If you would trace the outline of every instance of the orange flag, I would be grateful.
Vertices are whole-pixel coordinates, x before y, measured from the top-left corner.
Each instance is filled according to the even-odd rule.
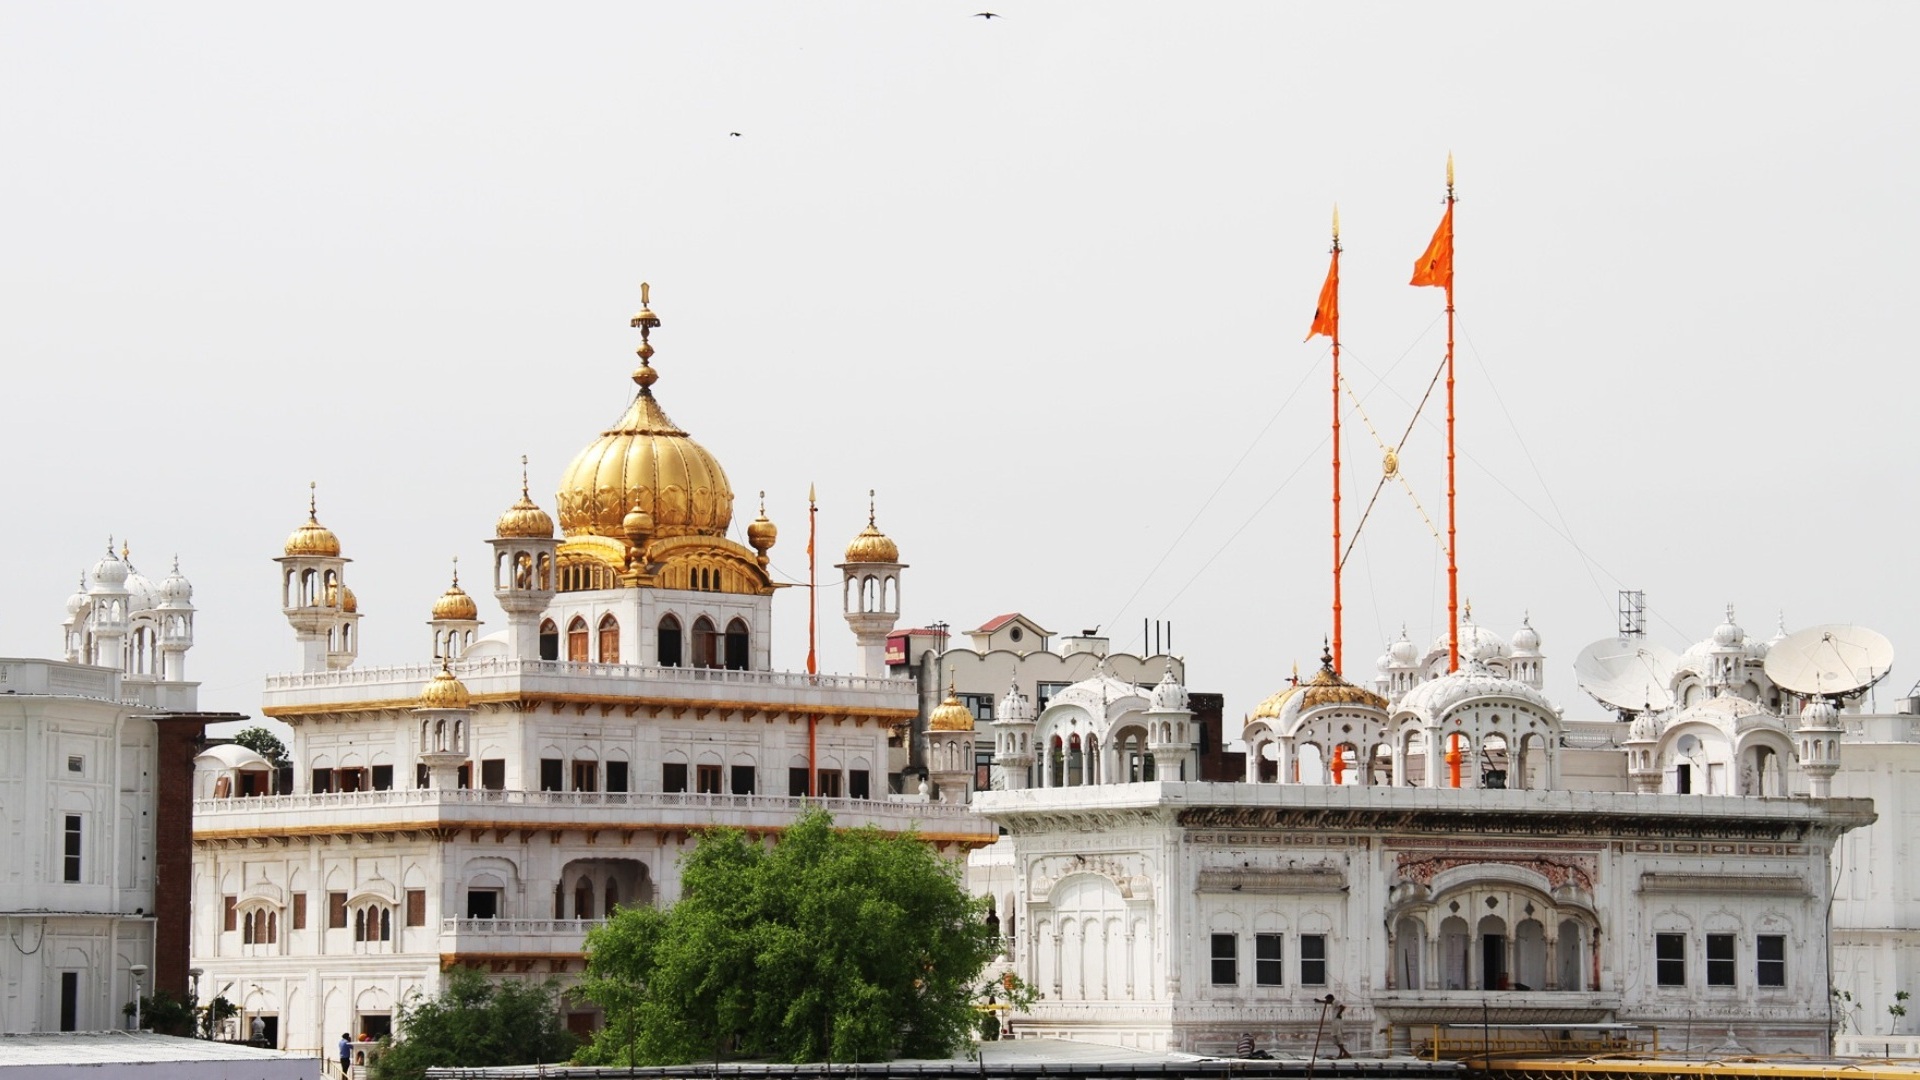
[[[1410,284],[1414,286],[1436,286],[1451,289],[1453,280],[1453,249],[1452,202],[1450,201],[1441,222],[1425,252],[1417,259]]]
[[[1310,330],[1305,340],[1309,340],[1315,335],[1325,335],[1338,341],[1338,286],[1339,280],[1338,253],[1337,249],[1333,254],[1328,274],[1322,288]]]

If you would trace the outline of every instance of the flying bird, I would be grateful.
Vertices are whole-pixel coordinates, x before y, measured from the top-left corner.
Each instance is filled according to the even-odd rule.
[[[1004,17],[996,13],[989,11],[984,11],[979,13],[975,13],[972,17],[977,17],[989,20],[1000,17]]]
[[[737,131],[731,131],[728,133],[730,137],[741,137],[741,133]]]

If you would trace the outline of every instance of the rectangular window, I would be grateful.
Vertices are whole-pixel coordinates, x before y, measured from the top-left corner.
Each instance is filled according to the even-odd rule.
[[[748,765],[736,765],[731,767],[731,793],[738,795],[750,795],[754,793],[755,787],[755,767]]]
[[[1300,970],[1300,983],[1304,986],[1327,986],[1327,937],[1322,934],[1303,934],[1299,936]]]
[[[314,768],[311,773],[311,792],[317,794],[330,792],[332,788],[332,770],[328,768]]]
[[[1237,985],[1237,939],[1234,934],[1211,934],[1211,982],[1215,985]]]
[[[505,790],[505,759],[482,759],[481,764],[481,787],[486,790]]]
[[[1050,682],[1043,681],[1036,683],[1035,701],[1035,715],[1045,710],[1050,699],[1054,694],[1068,688],[1072,683],[1062,681]]]
[[[961,703],[967,706],[977,723],[991,722],[994,718],[994,698],[992,694],[960,693],[956,695]]]
[[[472,788],[472,762],[464,762],[457,768],[457,788],[465,790]]]
[[[80,976],[78,971],[61,972],[60,983],[60,1008],[59,1029],[64,1032],[78,1031],[79,980]]]
[[[70,772],[79,773],[84,772],[84,757],[79,755],[70,755],[67,760],[67,767]]]
[[[1736,986],[1735,936],[1731,934],[1711,933],[1706,936],[1706,980],[1708,986]]]
[[[405,894],[405,912],[406,918],[405,925],[409,927],[420,927],[426,925],[426,893],[424,889],[408,889]]]
[[[232,932],[238,929],[237,897],[232,895],[223,896],[223,931]]]
[[[1660,933],[1655,935],[1656,971],[1656,985],[1666,987],[1682,987],[1686,985],[1686,939],[1684,934],[1674,933]]]
[[[1783,988],[1787,986],[1785,935],[1758,935],[1756,939],[1757,964],[1756,971],[1756,984],[1764,988]]]
[[[428,766],[424,763],[417,763],[415,773],[415,789],[428,789],[430,785],[430,775]]]
[[[78,815],[65,815],[63,872],[65,882],[77,883],[82,880],[82,817]]]
[[[372,789],[380,791],[392,790],[393,785],[393,765],[376,765],[371,768]]]
[[[629,772],[628,763],[623,761],[611,761],[606,764],[606,790],[611,793],[625,793],[629,791]]]
[[[789,795],[793,797],[804,797],[809,794],[808,783],[808,770],[804,767],[789,767]]]
[[[840,785],[840,775],[837,771],[819,770],[816,791],[819,798],[839,798],[841,794]]]
[[[333,929],[346,929],[348,925],[348,917],[347,896],[346,892],[328,892],[328,928]]]
[[[564,762],[560,759],[542,758],[540,764],[540,791],[559,791],[564,789]]]
[[[688,789],[688,774],[687,765],[683,763],[662,763],[662,791],[669,793],[685,793]]]
[[[292,898],[291,929],[298,930],[305,930],[307,922],[307,893],[295,893]]]
[[[576,791],[591,792],[598,790],[598,763],[594,761],[577,761],[572,762],[572,789]]]
[[[849,788],[849,798],[864,800],[870,799],[870,785],[869,772],[865,770],[850,770],[848,774]]]
[[[467,919],[493,919],[498,918],[500,891],[488,889],[472,889],[468,891],[467,912]]]
[[[1256,986],[1279,986],[1283,984],[1283,958],[1282,935],[1275,933],[1255,934],[1256,956]]]
[[[697,792],[704,794],[718,794],[722,792],[722,766],[715,764],[704,764],[696,766],[696,776]]]
[[[992,790],[991,769],[994,753],[993,749],[977,749],[974,764],[974,787],[976,791],[987,791]]]

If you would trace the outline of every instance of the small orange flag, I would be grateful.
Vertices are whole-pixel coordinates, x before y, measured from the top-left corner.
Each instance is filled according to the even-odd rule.
[[[1339,253],[1337,249],[1333,254],[1328,274],[1322,288],[1310,330],[1305,340],[1309,340],[1314,336],[1322,334],[1338,341],[1338,313]]]
[[[1450,201],[1441,222],[1425,252],[1417,259],[1410,284],[1414,286],[1436,286],[1451,289],[1453,282],[1453,232],[1452,215],[1453,205]]]

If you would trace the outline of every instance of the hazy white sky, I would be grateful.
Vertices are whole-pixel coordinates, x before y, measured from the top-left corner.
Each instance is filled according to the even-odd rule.
[[[1043,4],[996,0],[990,22],[970,4],[63,4],[0,5],[0,350],[6,369],[0,655],[56,655],[64,598],[112,534],[156,580],[178,552],[201,614],[189,667],[207,708],[256,712],[262,676],[297,664],[271,564],[318,480],[321,520],[342,535],[365,620],[362,664],[426,661],[428,610],[456,553],[491,625],[484,542],[530,454],[536,499],[551,512],[559,473],[628,400],[639,281],[653,282],[660,400],[729,470],[742,531],[760,489],[781,532],[775,569],[803,581],[806,489],[818,484],[823,549],[834,556],[862,524],[869,486],[908,563],[905,621],[969,627],[1009,609],[1063,632],[1101,624],[1129,649],[1144,618],[1171,619],[1195,689],[1223,691],[1237,717],[1315,657],[1329,621],[1326,341],[1301,344],[1324,271],[1329,206],[1343,208],[1346,372],[1384,436],[1398,435],[1442,354],[1441,293],[1404,284],[1440,213],[1445,154],[1458,155],[1461,585],[1479,621],[1509,634],[1529,610],[1550,654],[1550,691],[1575,715],[1596,715],[1569,674],[1580,645],[1613,632],[1616,588],[1646,589],[1656,639],[1677,648],[1708,633],[1730,600],[1751,633],[1831,621],[1866,623],[1920,656],[1912,557],[1916,202],[1916,7],[1896,4],[1283,5]],[[1403,621],[1423,644],[1445,631],[1444,557],[1404,492],[1386,491],[1348,572],[1347,670],[1361,681]],[[1429,515],[1445,509],[1436,408],[1402,458]],[[1348,507],[1357,512],[1379,473],[1379,451],[1350,416]],[[806,600],[796,588],[776,602],[779,665],[803,662]],[[835,590],[822,594],[824,667],[855,666]],[[1883,705],[1914,681],[1904,665],[1880,691]]]

